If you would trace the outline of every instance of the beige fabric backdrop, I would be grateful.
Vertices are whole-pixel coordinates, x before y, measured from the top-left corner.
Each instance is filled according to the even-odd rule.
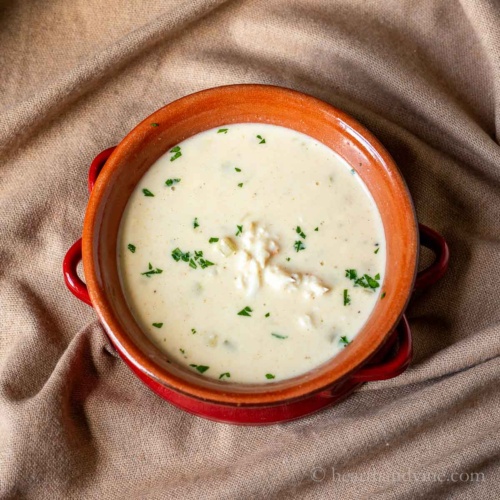
[[[252,1],[0,0],[0,497],[40,499],[79,498],[140,498],[247,499],[281,498],[500,499],[500,341],[500,3],[494,0],[281,0]],[[446,235],[453,254],[449,274],[439,285],[413,301],[408,312],[415,338],[415,359],[409,371],[394,380],[369,384],[338,406],[293,423],[260,428],[243,428],[209,422],[178,410],[146,390],[120,360],[107,353],[107,341],[92,309],[76,300],[64,287],[60,266],[65,252],[80,235],[87,200],[86,173],[93,155],[119,141],[137,122],[173,99],[214,85],[256,81],[285,86],[312,94],[353,114],[378,136],[398,161],[413,195],[420,220]]]

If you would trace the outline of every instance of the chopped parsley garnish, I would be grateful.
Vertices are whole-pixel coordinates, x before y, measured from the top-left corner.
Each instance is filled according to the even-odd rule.
[[[242,232],[243,231],[243,227],[244,226],[240,225],[235,226],[237,227],[237,231],[235,235],[235,236],[239,236]]]
[[[199,218],[195,217],[193,223],[193,228],[195,229],[200,226],[199,225],[198,219]]]
[[[384,299],[386,295],[386,292],[383,292],[381,295],[381,299]]]
[[[235,168],[236,173],[237,172],[241,172],[241,169],[236,167]]]
[[[346,272],[345,277],[349,278],[351,280],[356,280],[357,278],[357,271],[353,269],[347,269]]]
[[[155,196],[151,191],[146,188],[145,187],[142,191],[144,195],[144,196],[149,197],[153,197]]]
[[[289,262],[291,259],[292,258],[288,257],[285,259]]]
[[[203,251],[194,251],[194,255],[192,258],[190,252],[183,252],[178,247],[172,251],[172,258],[177,262],[181,261],[188,262],[189,266],[194,269],[197,269],[198,265],[203,269],[215,265],[214,263],[203,258]]]
[[[157,123],[151,123],[151,126],[153,127],[157,127],[160,125]]]
[[[287,336],[285,336],[280,334],[274,333],[272,333],[270,334],[276,338],[281,339],[285,339],[289,337]]]
[[[270,316],[270,313],[269,312],[265,314],[265,316],[266,318]]]
[[[305,250],[306,247],[305,246],[301,240],[296,240],[294,244],[294,249],[295,247],[296,252],[298,252],[302,250]]]
[[[238,186],[238,187],[242,188],[243,187],[243,183],[239,183]]]
[[[178,350],[183,354],[185,354],[185,350],[181,348]]]
[[[297,234],[299,234],[300,237],[304,239],[306,238],[306,236],[304,232],[302,230],[300,226],[297,226],[295,230]]]
[[[195,368],[199,373],[203,373],[209,369],[209,366],[201,365],[191,364],[188,366]]]
[[[136,246],[132,244],[128,244],[127,249],[128,247],[128,249],[131,253],[135,253],[136,249]]]
[[[200,259],[199,263],[201,268],[204,269],[207,267],[209,267],[215,265],[214,263],[205,259]]]
[[[184,253],[178,248],[177,248],[172,251],[172,258],[177,262],[181,260],[185,262],[189,262],[190,256],[189,252]]]
[[[163,271],[164,270],[157,268],[155,270],[150,262],[148,265],[148,271],[141,273],[141,275],[143,275],[149,278],[151,275],[156,274],[161,274]]]
[[[197,333],[196,329],[192,328],[191,330],[192,334],[196,334]]]
[[[194,252],[195,256],[194,259],[196,260],[202,269],[215,265],[214,263],[203,258],[203,251],[196,251]]]
[[[251,317],[251,313],[254,311],[248,306],[247,306],[244,308],[239,312],[237,314],[241,316]]]
[[[343,301],[345,307],[351,303],[350,295],[349,297],[348,290],[346,289],[344,289],[343,294]]]
[[[346,336],[342,336],[339,341],[342,346],[343,344],[345,348],[350,342],[347,338]]]
[[[170,179],[166,180],[165,184],[169,187],[173,186],[173,185],[178,183],[182,180],[177,178],[175,179]]]
[[[346,272],[345,277],[349,278],[350,280],[354,281],[354,286],[358,286],[369,289],[374,290],[380,286],[379,282],[380,278],[380,274],[377,273],[373,278],[366,274],[359,278],[356,270],[352,269],[348,269]]]
[[[228,372],[224,372],[226,373],[222,373],[219,377],[219,380],[224,378],[225,377],[230,378],[230,373]]]
[[[269,373],[265,375],[267,379],[275,379],[275,375]]]
[[[317,227],[313,230],[317,232],[319,231],[319,227]]]
[[[180,146],[176,146],[170,150],[170,153],[175,153],[171,156],[170,160],[171,162],[177,159],[182,156],[182,154]]]
[[[161,328],[163,325],[163,323],[152,323],[152,327],[153,326],[157,328]]]
[[[218,134],[222,133],[227,134],[228,130],[227,128],[222,128],[217,131]]]
[[[380,248],[379,246],[374,252],[374,254],[377,254],[379,252]]]
[[[266,140],[260,135],[255,136],[260,140],[259,144],[265,144],[266,142]]]
[[[219,241],[219,238],[215,237],[211,237],[209,240],[209,242],[210,244],[215,243]]]

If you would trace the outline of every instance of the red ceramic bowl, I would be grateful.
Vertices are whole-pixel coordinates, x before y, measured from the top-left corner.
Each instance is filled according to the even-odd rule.
[[[445,273],[448,261],[448,251],[445,241],[435,232],[417,223],[410,195],[403,179],[392,158],[376,138],[354,119],[337,109],[317,99],[288,89],[259,85],[236,85],[210,89],[184,97],[158,110],[137,126],[115,147],[102,152],[91,165],[88,182],[91,193],[84,222],[83,237],[70,248],[64,262],[64,274],[67,285],[76,296],[94,307],[109,338],[122,358],[139,378],[164,399],[186,410],[204,417],[226,422],[245,424],[261,424],[289,420],[303,416],[336,402],[351,392],[362,382],[391,378],[403,372],[411,360],[411,332],[403,314],[413,290],[432,284]],[[369,189],[380,211],[385,231],[387,250],[387,264],[383,290],[386,298],[379,300],[368,321],[350,345],[334,358],[319,367],[293,379],[260,385],[233,384],[209,379],[169,360],[142,332],[129,310],[119,282],[117,260],[117,235],[122,214],[130,195],[140,178],[159,157],[176,144],[200,132],[223,125],[244,122],[259,122],[284,126],[309,135],[337,152],[355,169]],[[417,275],[420,230],[421,243],[434,251],[436,259],[430,267]],[[77,276],[76,267],[82,256],[86,285]]]

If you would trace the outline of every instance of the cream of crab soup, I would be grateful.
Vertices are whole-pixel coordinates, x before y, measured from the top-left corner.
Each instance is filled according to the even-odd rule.
[[[147,336],[163,351],[168,359],[184,365],[206,377],[240,383],[266,383],[300,375],[326,362],[349,344],[368,319],[380,294],[384,275],[386,254],[383,225],[373,198],[354,170],[333,151],[313,138],[280,126],[250,123],[224,126],[195,135],[172,148],[150,167],[132,193],[122,217],[118,241],[118,262],[122,286],[130,309]]]

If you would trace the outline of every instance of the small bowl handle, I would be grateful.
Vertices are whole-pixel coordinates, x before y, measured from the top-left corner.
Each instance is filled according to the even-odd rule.
[[[364,382],[389,379],[397,376],[405,371],[412,359],[412,339],[411,330],[407,318],[403,315],[397,327],[398,343],[397,351],[387,359],[374,365],[363,367],[350,378],[354,382]]]
[[[77,267],[82,258],[82,240],[81,238],[73,244],[67,252],[63,261],[63,274],[66,285],[71,292],[79,299],[92,307],[92,305],[86,284],[80,278],[77,273]],[[91,163],[88,175],[88,189],[90,194],[93,188],[98,176],[107,160],[116,147],[116,146],[107,149],[98,154]]]
[[[96,156],[92,162],[89,169],[88,178],[88,189],[89,193],[91,192],[97,179],[97,178],[106,162],[116,147],[117,146],[113,146],[103,151]]]
[[[77,273],[77,266],[82,258],[82,239],[79,239],[72,245],[66,254],[63,263],[63,274],[66,285],[71,292],[80,300],[92,306],[92,305],[86,284],[81,280]]]
[[[428,267],[417,274],[414,286],[414,291],[422,290],[432,285],[444,276],[448,268],[450,255],[448,246],[444,238],[438,233],[432,229],[422,224],[419,224],[420,244],[425,247],[433,251],[436,257],[433,263]]]

